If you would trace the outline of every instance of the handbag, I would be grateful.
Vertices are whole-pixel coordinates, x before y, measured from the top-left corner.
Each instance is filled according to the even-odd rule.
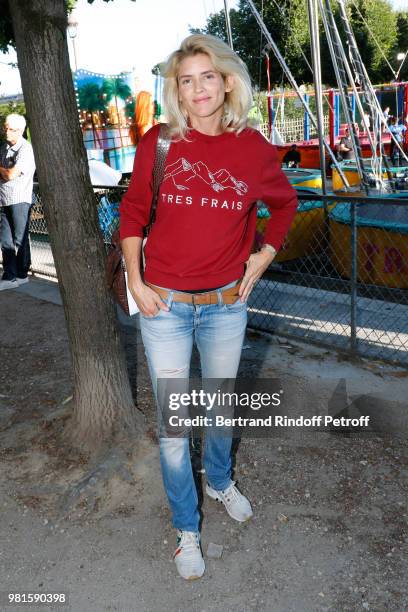
[[[128,288],[126,267],[121,245],[119,230],[117,230],[112,234],[110,249],[107,256],[106,265],[106,272],[108,287],[114,300],[128,316],[136,314],[139,310]],[[160,124],[153,168],[153,194],[149,222],[145,229],[145,237],[143,243],[143,247],[150,232],[155,220],[159,189],[164,175],[165,163],[167,155],[171,142],[168,133],[168,128],[167,124]]]

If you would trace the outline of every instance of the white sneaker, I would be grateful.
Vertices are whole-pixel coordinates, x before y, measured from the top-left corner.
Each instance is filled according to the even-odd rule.
[[[177,548],[173,556],[179,575],[186,580],[194,580],[200,578],[203,574],[205,570],[205,565],[200,546],[200,538],[199,533],[178,530],[177,539]]]
[[[223,503],[229,515],[238,522],[244,522],[248,520],[252,517],[253,513],[249,500],[243,495],[240,492],[237,488],[234,481],[225,491],[218,491],[214,489],[207,483],[206,486],[206,494],[213,499]]]
[[[19,285],[19,284],[16,278],[12,280],[0,280],[0,291],[10,289],[17,289]]]
[[[20,286],[29,282],[29,278],[27,277],[23,278],[18,278],[16,279],[18,284],[18,286]]]

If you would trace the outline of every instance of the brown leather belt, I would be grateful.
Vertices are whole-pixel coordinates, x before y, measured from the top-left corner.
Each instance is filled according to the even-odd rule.
[[[189,293],[173,291],[173,301],[192,304],[195,305],[207,305],[218,304],[218,291],[213,291],[205,293]],[[241,281],[239,281],[235,286],[222,290],[221,292],[223,303],[228,304],[235,303],[239,298],[238,292],[240,287]],[[146,284],[154,290],[162,299],[166,299],[169,295],[170,291],[161,288],[146,282]]]

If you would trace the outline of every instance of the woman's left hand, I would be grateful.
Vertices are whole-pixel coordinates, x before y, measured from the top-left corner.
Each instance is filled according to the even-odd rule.
[[[250,293],[258,280],[272,262],[276,254],[271,253],[268,249],[263,249],[260,251],[251,255],[246,263],[246,270],[240,286],[239,293],[241,302],[246,302]]]

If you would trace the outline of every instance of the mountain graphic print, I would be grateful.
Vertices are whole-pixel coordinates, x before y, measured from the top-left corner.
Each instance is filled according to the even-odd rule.
[[[249,185],[231,175],[229,171],[224,168],[218,170],[214,172],[210,171],[206,164],[201,161],[196,162],[192,165],[186,158],[182,157],[175,162],[166,166],[163,183],[167,180],[171,180],[177,189],[182,191],[189,190],[192,183],[202,181],[211,187],[214,191],[219,192],[230,189],[234,190],[239,195],[243,195],[247,193]]]

